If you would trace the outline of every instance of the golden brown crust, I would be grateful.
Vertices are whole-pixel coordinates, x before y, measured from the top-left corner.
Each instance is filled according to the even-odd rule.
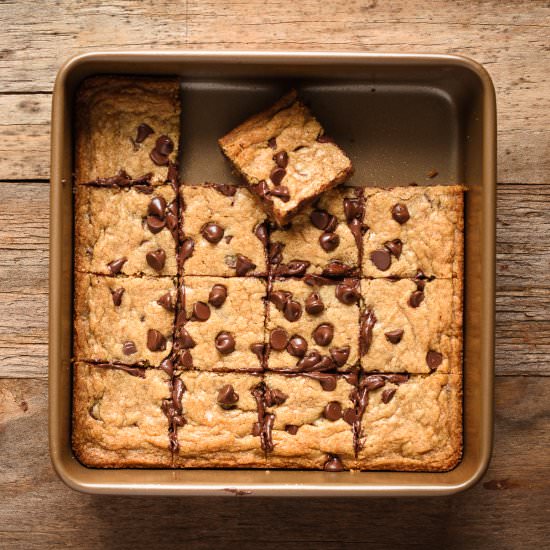
[[[113,177],[123,170],[132,178],[138,178],[148,173],[152,174],[151,181],[153,185],[165,183],[168,177],[168,166],[155,164],[150,156],[158,137],[165,135],[171,139],[175,148],[168,156],[169,161],[175,163],[178,157],[179,125],[180,111],[179,84],[176,79],[154,79],[112,76],[97,76],[85,80],[78,91],[76,105],[76,182],[80,185],[102,178]],[[140,124],[146,124],[155,131],[140,143],[136,143],[137,129]]]

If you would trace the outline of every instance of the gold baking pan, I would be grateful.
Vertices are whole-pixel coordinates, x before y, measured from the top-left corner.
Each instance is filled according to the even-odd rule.
[[[488,464],[492,447],[493,409],[495,276],[495,191],[496,113],[494,89],[488,73],[478,64],[463,57],[443,55],[420,55],[264,52],[169,52],[112,52],[92,53],[72,58],[59,70],[53,94],[52,129],[49,339],[49,437],[52,462],[61,479],[72,488],[90,493],[182,495],[331,496],[376,496],[447,495],[469,488],[481,478]],[[183,158],[182,175],[185,182],[218,181],[229,183],[234,178],[217,147],[216,139],[250,114],[268,104],[294,84],[309,102],[331,136],[350,154],[355,167],[354,184],[383,186],[459,182],[467,185],[465,234],[464,445],[463,461],[453,470],[445,473],[367,472],[331,472],[288,470],[161,470],[131,469],[105,470],[86,468],[74,457],[71,447],[72,242],[73,100],[76,88],[85,77],[98,74],[178,75],[182,83]]]

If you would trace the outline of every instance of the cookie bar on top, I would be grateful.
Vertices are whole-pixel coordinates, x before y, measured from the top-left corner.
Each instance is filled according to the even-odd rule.
[[[116,183],[121,186],[144,184],[160,185],[171,179],[177,163],[180,115],[179,82],[175,79],[156,79],[110,76],[99,76],[86,79],[78,91],[76,105],[76,185],[92,183],[100,185]]]
[[[285,226],[304,204],[312,201],[323,192],[345,181],[352,172],[351,162],[344,152],[325,134],[323,129],[307,107],[298,98],[294,90],[283,97],[268,109],[248,119],[219,140],[223,152],[241,174],[258,197],[265,210],[279,226]]]

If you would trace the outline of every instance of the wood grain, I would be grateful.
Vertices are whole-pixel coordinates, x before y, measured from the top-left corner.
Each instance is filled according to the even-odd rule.
[[[0,93],[17,94],[0,96],[0,110],[11,115],[0,119],[0,131],[12,137],[0,146],[0,179],[46,179],[49,175],[49,97],[55,75],[62,62],[74,54],[105,49],[181,49],[292,50],[441,53],[465,54],[484,64],[492,76],[496,85],[499,117],[499,181],[509,183],[547,183],[550,170],[550,38],[550,7],[546,1],[530,1],[527,8],[521,10],[515,0],[474,2],[447,0],[435,3],[404,0],[331,2],[282,0],[272,1],[266,9],[264,0],[236,1],[207,1],[203,0],[143,2],[120,0],[106,4],[98,0],[82,4],[67,0],[41,2],[41,17],[35,17],[36,3],[31,0],[4,1],[0,6],[0,15],[5,31],[0,42]]]
[[[550,374],[550,282],[548,274],[550,263],[550,242],[546,237],[550,230],[550,186],[522,185],[502,185],[498,195],[498,210],[497,342],[496,365],[498,374]],[[3,207],[0,211],[0,241],[2,249],[0,256],[0,377],[47,377],[47,367],[48,199],[49,187],[46,183],[6,182],[0,184]]]
[[[3,497],[0,513],[0,541],[9,548],[26,549],[60,547],[133,549],[170,547],[201,548],[226,547],[280,549],[338,549],[350,546],[381,548],[481,548],[486,549],[529,548],[548,537],[548,492],[550,488],[550,468],[544,449],[550,445],[550,420],[546,398],[550,393],[550,378],[509,377],[497,379],[496,392],[497,413],[494,459],[483,481],[472,490],[452,498],[352,500],[330,499],[185,498],[107,497],[78,494],[65,487],[56,477],[49,463],[46,436],[46,382],[39,380],[0,380],[0,451],[2,458],[0,473],[0,493]]]

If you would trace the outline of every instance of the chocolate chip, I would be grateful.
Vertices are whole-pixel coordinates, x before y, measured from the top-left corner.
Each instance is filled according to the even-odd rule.
[[[268,199],[270,191],[269,187],[266,181],[262,180],[256,184],[252,186],[252,188],[259,196],[261,198],[265,200],[270,200]]]
[[[151,160],[158,166],[165,166],[169,164],[169,154],[173,151],[174,147],[173,141],[167,135],[163,135],[156,139],[155,148],[151,151],[150,156]]]
[[[173,312],[175,308],[173,303],[172,296],[170,292],[167,292],[167,293],[161,296],[157,301],[158,304],[168,311]]]
[[[303,357],[297,364],[300,369],[306,372],[312,370],[318,365],[322,358],[321,354],[316,350],[312,350]]]
[[[386,379],[390,382],[399,385],[405,383],[409,380],[409,374],[387,374],[389,375],[385,375]]]
[[[278,186],[280,187],[276,187],[270,191],[270,195],[278,198],[284,202],[288,202],[290,198],[290,193],[287,187],[285,186]]]
[[[334,421],[339,420],[342,416],[342,407],[340,403],[336,401],[330,401],[325,407],[323,411],[323,416],[330,421]]]
[[[285,349],[287,345],[288,341],[288,334],[283,328],[277,328],[271,331],[270,338],[270,344],[271,348],[277,351],[281,351]]]
[[[273,242],[269,244],[269,253],[268,255],[269,263],[273,265],[280,264],[282,261],[282,252],[284,248],[284,244],[280,242]]]
[[[353,272],[353,268],[349,266],[338,260],[333,260],[322,270],[322,275],[328,277],[340,277],[344,276],[349,275]]]
[[[150,351],[160,351],[166,349],[166,338],[158,330],[154,329],[149,329],[147,335],[147,346]]]
[[[289,300],[284,306],[284,311],[283,309],[284,316],[288,321],[292,322],[296,322],[301,317],[302,313],[302,305],[298,302],[293,300]]]
[[[276,139],[274,136],[267,141],[267,144],[270,148],[275,149],[276,149],[277,146]]]
[[[288,155],[286,151],[282,150],[281,150],[273,156],[273,159],[278,167],[285,169],[288,164]]]
[[[183,353],[178,354],[178,362],[180,366],[186,369],[190,369],[193,368],[193,360],[191,352],[187,349],[182,352]]]
[[[394,396],[396,392],[396,389],[385,389],[382,393],[381,397],[382,403],[386,404],[390,402]]]
[[[385,380],[382,376],[378,375],[370,375],[364,378],[362,382],[362,386],[367,388],[367,390],[371,391],[379,388],[385,385]]]
[[[165,211],[167,207],[166,201],[163,197],[159,196],[154,196],[148,206],[148,214],[157,218],[164,219],[165,215]]]
[[[255,269],[256,265],[248,258],[240,254],[237,254],[236,259],[236,263],[235,267],[237,276],[244,276],[250,271]]]
[[[107,264],[107,265],[112,275],[118,274],[121,270],[125,262],[126,263],[128,258],[124,257],[114,260]]]
[[[227,197],[231,197],[235,195],[237,191],[237,187],[233,185],[225,184],[209,184],[211,187],[221,194]]]
[[[438,368],[441,364],[443,360],[443,356],[441,353],[431,350],[427,352],[426,358],[426,362],[430,370],[434,370]]]
[[[334,455],[335,456],[330,456],[328,460],[325,463],[323,468],[325,471],[332,472],[340,472],[344,470],[344,468],[343,464],[338,456]],[[319,142],[319,137],[318,140]]]
[[[313,292],[306,298],[305,305],[306,312],[312,315],[316,315],[322,312],[325,307],[323,302],[319,294],[315,292]]]
[[[344,421],[351,425],[352,425],[358,420],[358,416],[354,408],[346,408],[343,412],[342,417]]]
[[[319,243],[322,248],[327,252],[334,251],[338,247],[340,243],[340,237],[335,233],[324,232],[319,238]]]
[[[406,205],[398,203],[393,206],[391,211],[393,219],[400,224],[404,224],[408,221],[410,217],[408,209]]]
[[[313,210],[310,214],[310,220],[313,225],[317,228],[324,231],[329,224],[331,216],[326,210],[316,209],[318,210]]]
[[[351,305],[359,301],[360,295],[356,282],[350,282],[344,281],[336,285],[335,291],[335,295],[337,299],[346,305]]]
[[[192,238],[187,238],[182,242],[178,256],[179,263],[182,264],[190,257],[192,256],[194,249],[194,242]]]
[[[269,299],[275,306],[279,311],[283,311],[285,306],[292,297],[292,293],[284,290],[274,291],[269,294]]]
[[[327,354],[326,356],[321,356],[321,358],[319,362],[315,365],[315,370],[322,371],[331,370],[335,368],[335,364],[331,357],[330,358]]]
[[[324,134],[317,136],[316,141],[320,143],[333,143],[334,141],[332,138],[325,134]]]
[[[336,376],[337,375],[319,372],[317,373],[309,373],[305,375],[309,377],[315,379],[320,382],[321,388],[325,391],[335,391],[337,384],[337,380]]]
[[[214,307],[219,308],[223,305],[226,300],[228,292],[226,286],[221,284],[214,284],[209,294],[208,302]]]
[[[405,331],[402,329],[395,329],[397,330],[389,331],[384,333],[386,338],[390,343],[394,344],[398,344],[401,340]]]
[[[283,404],[288,398],[286,394],[280,390],[276,389],[267,389],[265,393],[265,398],[266,406],[271,407]]]
[[[301,358],[306,354],[308,347],[307,341],[299,335],[294,335],[289,341],[286,347],[287,352],[292,356]]]
[[[212,222],[207,222],[201,229],[201,233],[204,239],[213,244],[217,244],[224,236],[224,229],[216,223]]]
[[[122,301],[122,295],[124,294],[125,290],[124,288],[119,288],[117,289],[111,289],[111,293],[113,304],[116,306],[120,306]]]
[[[293,260],[285,264],[281,264],[276,271],[276,275],[299,276],[304,275],[306,271],[310,264],[310,261],[298,260]]]
[[[410,307],[415,308],[419,307],[422,302],[423,301],[425,296],[423,291],[419,290],[415,290],[417,291],[412,292],[409,298],[408,303]]]
[[[146,254],[146,260],[149,266],[156,270],[156,271],[160,271],[164,268],[166,259],[166,255],[163,249],[157,249],[157,250],[150,252]]]
[[[268,236],[267,225],[264,221],[255,227],[254,232],[255,236],[261,241],[264,246],[267,246],[268,242]]]
[[[235,340],[232,334],[226,331],[222,331],[216,336],[215,341],[215,346],[218,351],[223,355],[227,355],[231,353],[235,350]]]
[[[286,174],[286,170],[284,168],[276,167],[271,171],[270,175],[270,179],[275,186],[279,186],[284,178]],[[273,193],[273,190],[269,192]]]
[[[196,346],[196,344],[194,340],[185,328],[179,328],[177,337],[176,342],[178,346],[183,349],[188,349],[192,348]]]
[[[350,346],[344,346],[339,348],[330,348],[329,352],[332,359],[338,367],[344,366],[349,357],[350,353]]]
[[[285,427],[285,431],[291,435],[296,435],[298,431],[299,427],[299,426],[291,424],[287,424]]]
[[[265,345],[262,343],[254,343],[250,345],[250,351],[255,354],[260,362],[262,362],[264,357],[265,351]]]
[[[160,363],[159,368],[164,371],[167,375],[171,377],[173,375],[174,371],[174,365],[173,363],[169,358],[165,359]]]
[[[218,392],[217,398],[217,402],[221,407],[225,409],[229,409],[233,408],[239,399],[239,395],[235,391],[232,385],[228,384],[222,387]]]
[[[312,336],[315,342],[320,346],[325,346],[329,345],[332,341],[334,336],[334,328],[332,324],[328,323],[322,323],[314,330]]]
[[[345,198],[343,201],[344,208],[344,212],[346,217],[346,220],[349,224],[354,219],[358,220],[362,220],[364,215],[364,208],[360,199],[356,198]]]
[[[359,376],[359,369],[357,366],[353,366],[351,370],[343,375],[343,377],[350,385],[354,385],[354,386],[358,384]]]
[[[402,251],[402,242],[398,239],[393,239],[395,240],[385,242],[384,244],[385,248],[398,259],[399,259],[400,256]]]
[[[210,317],[210,308],[206,303],[198,301],[193,305],[193,309],[192,320],[203,322],[208,320]]]
[[[379,249],[370,253],[370,257],[371,261],[376,267],[378,269],[382,271],[386,271],[390,267],[391,263],[391,256],[388,250],[384,249]]]
[[[154,131],[149,125],[145,123],[142,123],[137,127],[137,131],[135,141],[137,143],[142,143],[150,134],[154,133]]]
[[[128,356],[133,354],[137,352],[137,348],[134,342],[132,341],[127,341],[123,343],[122,352],[123,350],[124,355]]]
[[[372,341],[372,333],[374,326],[377,322],[377,318],[372,310],[368,310],[361,316],[360,325],[360,339],[359,337],[360,349],[361,355],[365,355],[368,351],[371,345]]]

